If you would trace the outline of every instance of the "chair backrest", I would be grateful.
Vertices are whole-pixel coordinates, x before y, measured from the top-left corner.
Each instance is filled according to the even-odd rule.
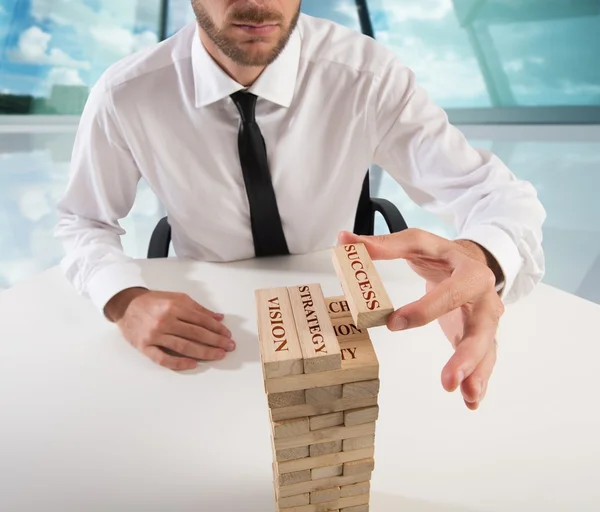
[[[360,235],[372,235],[374,231],[374,221],[373,208],[371,200],[370,187],[370,178],[369,171],[367,171],[358,204],[355,220],[354,233]]]
[[[374,232],[374,213],[372,200],[370,194],[370,178],[369,173],[367,170],[357,208],[355,220],[354,233],[361,235],[372,235]],[[159,221],[152,234],[148,250],[148,258],[159,258],[168,256],[171,239],[172,229],[166,216]]]

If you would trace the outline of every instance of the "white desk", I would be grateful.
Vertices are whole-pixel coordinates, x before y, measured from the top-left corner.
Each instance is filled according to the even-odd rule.
[[[327,296],[341,293],[328,253],[265,262],[253,261],[216,265],[168,260],[141,261],[146,277],[154,288],[186,292],[207,306],[224,312],[240,348],[223,362],[205,365],[193,373],[179,374],[160,368],[130,347],[87,301],[79,299],[56,267],[0,295],[0,509],[4,512],[28,511],[85,512],[184,511],[269,512],[273,510],[268,413],[262,384],[255,324],[254,288],[320,282]],[[440,386],[440,371],[452,351],[437,324],[397,335],[379,327],[371,332],[381,364],[380,416],[376,437],[376,466],[372,481],[372,511],[448,512],[453,511],[600,511],[600,421],[597,374],[600,367],[599,306],[542,285],[530,297],[508,309],[501,326],[499,358],[485,402],[477,413],[466,410],[459,394],[449,395]],[[419,297],[424,287],[404,262],[377,262],[378,267],[396,307]]]

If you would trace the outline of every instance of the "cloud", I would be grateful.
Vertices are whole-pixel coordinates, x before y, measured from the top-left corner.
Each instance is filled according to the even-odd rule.
[[[31,0],[31,14],[38,22],[50,20],[59,25],[70,26],[82,33],[86,33],[92,27],[122,27],[133,31],[137,27],[157,28],[160,17],[160,2],[155,1],[123,0],[101,0],[99,8],[94,8],[93,4],[83,1],[57,0]]]
[[[49,86],[56,85],[64,85],[75,86],[86,85],[76,69],[64,68],[57,67],[52,69],[49,73],[47,78],[47,82]]]
[[[33,26],[21,33],[17,48],[9,51],[8,54],[11,60],[21,62],[32,64],[56,66],[67,67],[79,69],[90,69],[90,63],[85,61],[78,61],[70,57],[67,53],[60,49],[56,48],[48,49],[52,36],[36,26]]]
[[[155,33],[147,31],[137,34],[132,33],[131,31],[117,26],[109,27],[101,27],[97,26],[92,28],[90,32],[92,36],[104,49],[121,56],[127,55],[157,43],[157,37]]]
[[[472,56],[465,56],[448,47],[442,52],[434,46],[430,46],[421,38],[414,36],[400,36],[386,32],[380,32],[377,37],[384,45],[390,48],[399,56],[400,60],[408,64],[410,68],[415,74],[419,85],[424,88],[434,101],[447,103],[448,101],[465,100],[470,104],[476,99],[482,100],[487,98],[487,89],[476,58]]]
[[[444,18],[453,11],[453,4],[452,0],[404,0],[401,2],[386,2],[385,7],[380,10],[386,17],[390,24],[412,20],[440,20]],[[373,14],[379,11],[375,9]]]
[[[540,66],[544,65],[546,61],[544,57],[537,57],[533,56],[535,57],[521,58],[506,61],[503,65],[504,70],[508,73],[518,73],[524,70],[526,66],[531,64],[535,65]]]

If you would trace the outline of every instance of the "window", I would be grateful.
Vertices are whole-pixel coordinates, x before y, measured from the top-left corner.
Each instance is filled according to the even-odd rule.
[[[302,5],[302,11],[311,16],[328,19],[358,31],[361,31],[361,29],[355,0],[338,0],[334,1],[312,0],[303,0]]]
[[[169,38],[186,25],[194,20],[195,18],[191,4],[191,0],[168,0],[167,23],[167,34]]]
[[[0,0],[0,114],[55,114],[80,115],[90,89],[109,65],[132,53],[157,42],[160,22],[160,0],[35,0],[31,1],[9,0]]]
[[[376,38],[394,50],[401,60],[414,70],[420,83],[437,103],[446,108],[467,108],[600,105],[600,68],[597,55],[600,48],[600,2],[594,0],[369,0],[369,6]]]

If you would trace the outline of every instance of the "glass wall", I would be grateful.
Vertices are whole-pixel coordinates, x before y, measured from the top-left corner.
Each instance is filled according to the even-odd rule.
[[[48,114],[79,115],[87,99],[89,89],[108,66],[123,57],[158,42],[159,36],[161,1],[156,0],[0,0],[0,114]]]
[[[392,49],[416,74],[419,82],[437,103],[447,110],[453,122],[493,121],[499,112],[507,113],[504,120],[523,122],[535,120],[530,113],[542,109],[544,122],[564,122],[573,112],[588,121],[600,122],[600,67],[597,56],[600,51],[600,0],[303,0],[302,12],[334,21],[361,31],[358,13],[361,6],[377,40]],[[158,41],[163,34],[168,38],[194,19],[189,0],[0,0],[0,114],[79,114],[86,100],[89,89],[108,66],[121,58]],[[479,113],[479,117],[464,117],[465,110]]]
[[[591,0],[369,0],[369,5],[375,36],[381,42],[394,50],[398,57],[414,70],[419,81],[437,103],[446,108],[600,105],[600,69],[598,54],[600,50],[600,1]]]

